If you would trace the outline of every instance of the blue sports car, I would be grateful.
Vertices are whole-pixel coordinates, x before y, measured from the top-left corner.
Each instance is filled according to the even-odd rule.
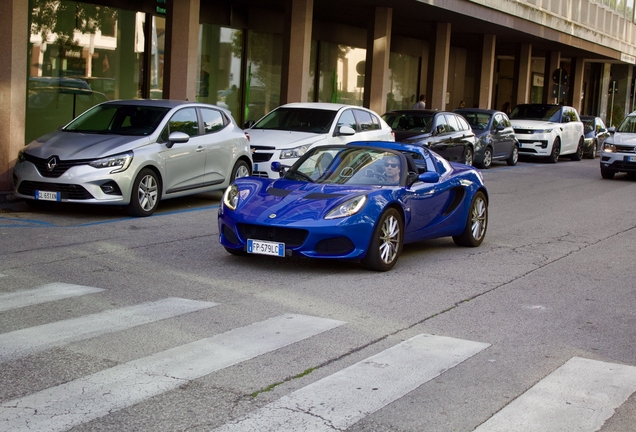
[[[386,142],[354,142],[347,145],[320,146],[310,150],[290,168],[275,162],[272,168],[280,172],[281,179],[247,177],[236,179],[225,192],[219,209],[218,222],[221,243],[229,253],[236,255],[255,254],[355,260],[361,260],[365,267],[378,271],[388,271],[394,266],[405,243],[447,236],[452,236],[457,245],[475,247],[481,244],[486,233],[488,217],[488,196],[480,171],[459,163],[450,163],[433,152],[420,146]]]

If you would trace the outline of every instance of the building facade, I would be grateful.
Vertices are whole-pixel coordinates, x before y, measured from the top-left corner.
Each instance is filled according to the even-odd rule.
[[[67,123],[86,109],[107,99],[158,98],[198,100],[228,108],[240,124],[258,118],[283,103],[299,101],[339,102],[368,107],[381,114],[390,109],[409,108],[424,94],[427,108],[452,111],[463,100],[468,107],[495,108],[527,102],[560,103],[574,106],[582,114],[599,115],[609,124],[616,124],[635,106],[633,66],[636,62],[636,31],[633,0],[301,0],[89,0],[82,2],[63,0],[4,0],[0,5],[0,52],[5,53],[0,72],[0,191],[6,194],[12,189],[11,171],[19,150],[30,141]]]

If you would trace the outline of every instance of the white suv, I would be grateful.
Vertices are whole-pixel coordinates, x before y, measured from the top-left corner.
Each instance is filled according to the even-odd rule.
[[[576,110],[572,107],[549,104],[519,104],[511,113],[510,120],[519,142],[519,154],[536,157],[546,157],[549,162],[556,163],[560,156],[569,155],[572,160],[578,161],[582,160],[584,149],[584,127]]]
[[[616,129],[612,127],[608,131],[612,134],[604,141],[600,163],[601,176],[606,179],[610,179],[614,177],[615,173],[624,172],[632,175],[636,175],[636,111],[628,115],[620,124]]]
[[[279,172],[271,169],[272,161],[290,166],[309,149],[315,146],[331,144],[345,144],[352,141],[394,141],[394,135],[387,123],[374,112],[362,107],[329,103],[290,103],[276,108],[246,130],[250,137],[251,150],[254,163],[252,176],[279,178]]]

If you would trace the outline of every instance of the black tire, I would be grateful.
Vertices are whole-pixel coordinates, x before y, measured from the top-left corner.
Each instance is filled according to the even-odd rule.
[[[506,161],[508,166],[514,166],[517,164],[519,157],[519,149],[517,144],[516,143],[513,147],[511,154],[507,160]]]
[[[560,152],[560,139],[556,138],[553,144],[551,153],[546,160],[550,163],[557,163]]]
[[[130,202],[127,207],[127,210],[130,215],[138,217],[146,217],[152,215],[157,208],[161,197],[161,186],[157,174],[152,170],[148,168],[143,168],[134,181],[131,193]]]
[[[478,191],[471,202],[467,217],[465,228],[461,235],[457,236],[453,236],[453,240],[457,246],[474,247],[480,246],[486,234],[488,222],[488,205],[485,194],[480,191]]]
[[[472,166],[473,162],[473,151],[471,147],[470,146],[466,146],[464,154],[464,159],[463,163],[467,165]]]
[[[484,152],[484,155],[482,160],[483,161],[478,164],[477,164],[479,168],[484,169],[488,169],[492,164],[492,149],[489,147],[487,147]]]
[[[236,256],[246,256],[247,254],[247,252],[242,248],[233,248],[225,247],[225,250],[229,253]]]
[[[583,157],[584,153],[584,139],[585,138],[581,137],[578,144],[576,152],[574,154],[570,155],[570,159],[573,161],[581,161]]]
[[[232,170],[231,175],[231,182],[238,178],[243,177],[245,177],[251,175],[251,171],[249,166],[246,162],[242,160],[238,160],[235,164]]]
[[[402,249],[404,232],[402,218],[399,212],[393,208],[388,208],[382,214],[377,223],[372,235],[367,253],[362,262],[365,268],[376,271],[388,271],[393,268],[398,259]]]
[[[613,179],[616,172],[612,170],[611,170],[601,167],[601,175],[603,179]]]
[[[587,156],[590,159],[595,159],[596,157],[596,153],[598,145],[598,143],[596,139],[595,139],[592,144],[590,151]]]

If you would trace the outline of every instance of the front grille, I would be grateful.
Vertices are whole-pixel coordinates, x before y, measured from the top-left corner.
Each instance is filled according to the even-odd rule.
[[[48,178],[58,178],[70,168],[74,166],[86,165],[92,161],[92,159],[88,160],[62,160],[57,158],[56,164],[53,170],[49,171],[46,163],[52,158],[44,159],[33,156],[25,152],[24,155],[25,160],[31,162],[37,169],[42,176]]]
[[[80,185],[39,182],[28,181],[24,181],[19,185],[18,193],[29,196],[35,196],[35,191],[38,190],[56,192],[61,192],[62,199],[85,200],[94,198],[85,188]]]
[[[636,153],[636,147],[628,146],[615,145],[615,147],[617,152],[626,153]]]
[[[521,147],[517,150],[519,150],[519,152],[530,153],[537,153],[536,149],[532,148],[525,147]]]
[[[354,245],[348,238],[344,237],[336,237],[338,238],[324,239],[318,242],[315,248],[316,252],[317,252],[323,255],[345,255],[351,253],[354,249]]]
[[[621,160],[620,160],[613,162],[610,166],[610,168],[623,171],[636,172],[636,163],[632,162],[628,162]]]
[[[223,224],[222,228],[222,232],[226,239],[228,241],[233,244],[238,245],[239,241],[234,231],[227,226],[227,225]]]
[[[254,153],[253,152],[252,157],[254,163],[266,162],[270,160],[274,154],[270,153]]]
[[[264,171],[253,171],[252,174],[252,176],[256,177],[267,178],[269,177],[268,173]]]
[[[305,241],[308,235],[308,231],[304,229],[264,226],[248,224],[238,224],[237,227],[241,236],[246,239],[254,239],[277,242],[285,243],[286,247],[296,247],[302,245]]]
[[[514,132],[517,134],[531,135],[532,134],[536,131],[532,130],[526,129],[514,129]]]

